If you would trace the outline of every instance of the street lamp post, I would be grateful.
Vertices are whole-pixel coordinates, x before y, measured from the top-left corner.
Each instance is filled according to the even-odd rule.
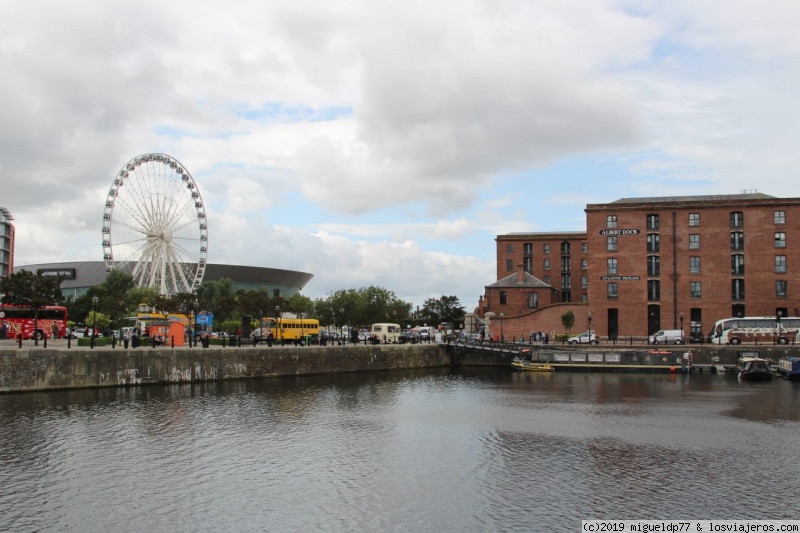
[[[500,323],[501,329],[500,342],[504,344],[504,313],[500,313]]]
[[[591,325],[592,319],[592,314],[590,313],[589,312],[587,316],[588,320],[588,327],[589,339],[591,342],[592,329]]]
[[[343,329],[344,325],[347,325],[346,322],[347,322],[344,315],[345,311],[343,307],[339,309],[339,318],[342,323],[342,327],[340,327],[340,336],[339,340],[341,345],[347,345],[347,337],[344,336]],[[348,336],[352,335],[348,324],[348,335]]]
[[[778,344],[782,344],[781,333],[781,321],[782,313],[779,309],[776,314],[777,334],[776,341]]]
[[[680,319],[681,339],[683,343],[684,341],[684,313],[680,311],[679,319]]]
[[[301,329],[301,346],[305,346],[306,342],[304,331],[304,326],[303,322],[304,316],[306,313],[301,312],[299,314]]]
[[[93,309],[93,328],[90,343],[90,348],[93,349],[94,347],[96,335],[97,314],[96,309],[98,301],[98,297],[93,295],[92,299]]]
[[[281,345],[283,345],[283,340],[280,329],[280,323],[281,313],[280,306],[276,304],[275,309],[276,314],[275,321],[275,325],[276,333],[277,337],[281,339]]]

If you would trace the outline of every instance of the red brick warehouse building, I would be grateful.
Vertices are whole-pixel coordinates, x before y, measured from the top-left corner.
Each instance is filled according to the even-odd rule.
[[[707,333],[717,319],[733,316],[798,316],[800,282],[800,198],[779,198],[757,193],[744,193],[736,195],[625,198],[606,204],[590,204],[585,208],[587,233],[518,233],[497,236],[497,282],[487,287],[478,313],[503,314],[505,329],[516,335],[535,329],[563,331],[559,318],[569,308],[576,316],[574,331],[586,330],[591,317],[591,329],[604,338],[643,336],[661,329],[684,329],[687,335]]]

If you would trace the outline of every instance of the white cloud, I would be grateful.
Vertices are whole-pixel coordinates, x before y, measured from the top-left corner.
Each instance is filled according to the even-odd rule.
[[[210,261],[299,269],[315,274],[310,293],[377,283],[415,301],[431,294],[467,294],[471,303],[485,284],[494,280],[494,236],[511,231],[579,229],[584,204],[643,194],[728,193],[759,187],[776,196],[792,190],[796,177],[800,111],[797,101],[800,6],[776,0],[676,2],[475,0],[295,2],[273,3],[187,1],[98,3],[0,0],[0,101],[0,205],[12,210],[18,230],[17,265],[42,261],[101,259],[99,232],[103,203],[114,175],[126,160],[145,152],[165,152],[180,160],[195,177],[209,211]]]

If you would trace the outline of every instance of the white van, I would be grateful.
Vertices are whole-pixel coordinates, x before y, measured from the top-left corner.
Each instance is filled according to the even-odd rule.
[[[423,326],[418,328],[418,332],[421,339],[427,340],[435,335],[435,329],[430,326]]]
[[[682,344],[685,342],[684,333],[680,330],[659,330],[649,338],[649,344]]]
[[[403,330],[399,324],[391,323],[377,323],[372,325],[371,330],[371,338],[373,342],[382,343],[398,343]]]

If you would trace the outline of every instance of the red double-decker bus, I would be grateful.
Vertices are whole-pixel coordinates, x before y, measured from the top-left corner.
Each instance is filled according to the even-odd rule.
[[[34,325],[34,308],[6,304],[0,304],[0,329],[4,324],[6,331],[6,338],[15,339],[21,333],[23,339],[31,339],[35,336],[39,339],[56,337],[61,339],[66,335],[67,319],[67,308],[63,306],[49,306],[39,309],[37,324]]]

